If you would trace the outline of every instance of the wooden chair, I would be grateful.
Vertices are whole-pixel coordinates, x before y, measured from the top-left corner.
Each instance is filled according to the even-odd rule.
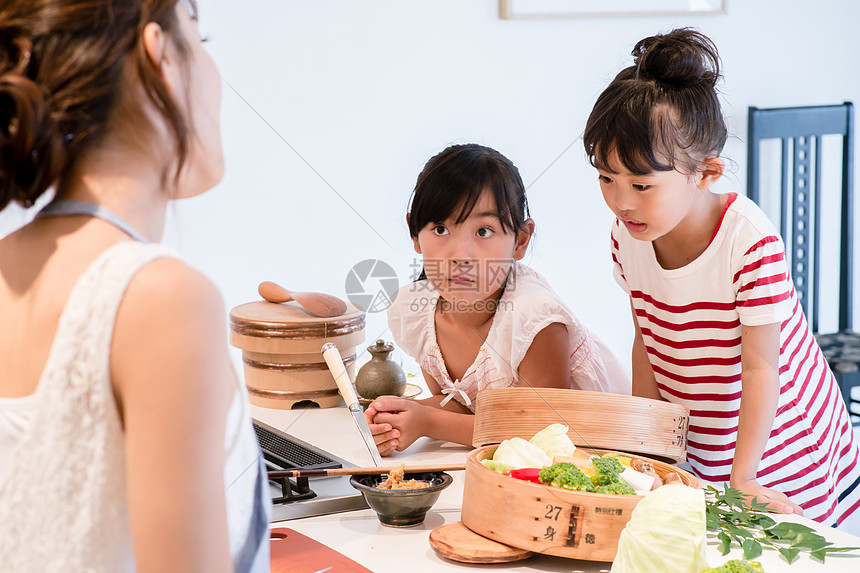
[[[780,224],[791,274],[802,306],[813,331],[837,380],[843,397],[852,416],[860,416],[860,400],[853,398],[850,391],[860,385],[860,335],[852,330],[853,296],[853,170],[854,148],[853,133],[854,111],[852,102],[836,105],[763,109],[749,107],[747,192],[750,199],[760,203],[762,155],[762,140],[781,139],[780,182]],[[823,192],[826,200],[835,193],[840,193],[840,221],[838,297],[838,331],[826,333],[819,332],[819,321],[821,297],[820,264],[822,249],[832,252],[837,246],[820,244],[822,202]],[[823,136],[840,136],[842,141],[841,166],[841,185],[822,189],[822,140]]]

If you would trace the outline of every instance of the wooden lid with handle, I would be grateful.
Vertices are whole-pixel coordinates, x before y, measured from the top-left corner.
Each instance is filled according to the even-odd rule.
[[[355,347],[365,340],[365,313],[353,305],[349,305],[347,312],[338,317],[324,318],[312,315],[295,302],[277,303],[257,301],[237,306],[230,311],[230,343],[246,352],[290,355],[303,354],[313,354],[322,362],[319,352],[323,342],[334,342],[342,352],[352,354]]]
[[[296,302],[274,303],[263,301],[257,301],[238,305],[230,311],[230,328],[234,332],[251,336],[269,337],[274,336],[298,338],[319,334],[318,338],[351,333],[363,329],[365,325],[365,313],[353,305],[349,305],[345,313],[336,317],[326,318],[313,315],[308,312]]]
[[[429,537],[430,544],[441,556],[455,561],[467,563],[504,563],[522,560],[532,556],[533,552],[503,544],[480,535],[467,528],[462,522],[458,521],[440,526],[432,530]]]

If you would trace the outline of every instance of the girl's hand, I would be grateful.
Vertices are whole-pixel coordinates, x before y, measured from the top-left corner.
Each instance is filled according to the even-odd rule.
[[[394,452],[399,444],[398,438],[400,437],[400,432],[389,424],[385,423],[378,423],[373,420],[379,411],[374,407],[375,401],[369,405],[364,414],[375,443],[381,456],[387,456]]]
[[[391,427],[390,437],[382,442],[385,448],[385,455],[391,454],[394,450],[401,451],[407,448],[426,432],[428,418],[427,413],[428,407],[416,401],[392,396],[382,396],[373,401],[365,413],[366,417],[370,413],[374,425],[379,428]],[[376,443],[382,454],[382,446],[377,438]],[[384,432],[380,437],[385,436]]]
[[[748,481],[737,483],[732,483],[731,486],[745,494],[755,497],[759,503],[767,503],[770,509],[778,513],[803,515],[803,509],[798,505],[791,501],[784,493],[761,486],[756,480],[748,480]],[[752,501],[751,497],[748,501]]]

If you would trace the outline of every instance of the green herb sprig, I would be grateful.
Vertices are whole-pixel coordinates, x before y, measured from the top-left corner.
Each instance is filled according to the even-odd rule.
[[[724,484],[724,490],[711,486],[705,486],[707,530],[715,533],[721,545],[722,556],[728,554],[734,541],[743,549],[744,558],[750,560],[759,557],[764,549],[776,549],[790,565],[796,560],[801,551],[808,551],[811,558],[823,563],[828,554],[858,550],[860,547],[836,547],[813,529],[801,524],[789,522],[777,522],[765,513],[771,513],[766,503],[759,503],[756,498]]]

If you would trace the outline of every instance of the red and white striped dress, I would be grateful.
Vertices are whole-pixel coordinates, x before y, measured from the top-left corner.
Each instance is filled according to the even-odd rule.
[[[860,533],[860,451],[841,394],[805,319],[785,261],[784,244],[767,216],[747,197],[737,196],[730,202],[709,246],[696,260],[679,269],[665,270],[657,262],[651,242],[633,239],[617,219],[611,231],[615,278],[630,296],[659,390],[664,399],[690,408],[687,456],[696,474],[705,482],[728,483],[735,449],[741,391],[741,327],[781,322],[779,373],[781,390],[776,418],[758,470],[758,483],[783,492],[804,508],[805,517]]]

